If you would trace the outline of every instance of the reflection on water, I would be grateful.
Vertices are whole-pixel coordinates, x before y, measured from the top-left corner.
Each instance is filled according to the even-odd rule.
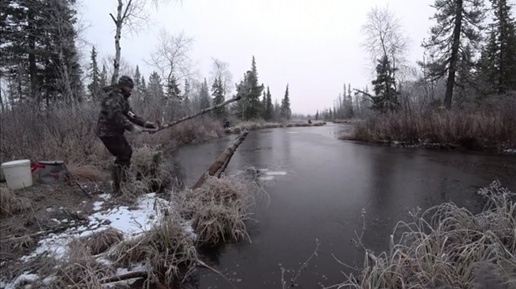
[[[398,220],[408,220],[408,212],[417,207],[424,209],[448,200],[472,210],[480,210],[482,203],[476,193],[478,188],[487,185],[495,179],[500,179],[504,186],[516,191],[516,157],[453,152],[443,152],[418,149],[392,148],[338,140],[338,133],[350,129],[347,125],[329,125],[322,127],[291,128],[251,131],[234,155],[227,169],[229,173],[252,167],[258,169],[258,177],[270,196],[269,206],[256,206],[253,218],[259,222],[250,222],[247,227],[253,243],[230,244],[207,252],[207,261],[234,280],[239,280],[237,288],[281,288],[281,267],[288,269],[284,276],[287,280],[294,276],[300,266],[313,252],[316,239],[320,240],[321,246],[317,257],[313,259],[297,281],[305,288],[316,288],[323,284],[327,286],[343,281],[342,272],[352,272],[347,268],[337,263],[336,258],[350,265],[359,266],[363,259],[363,254],[353,246],[351,239],[361,233],[363,224],[362,210],[365,210],[365,230],[362,241],[365,246],[377,252],[388,249],[388,237]],[[223,140],[186,147],[180,150],[177,156],[187,185],[192,185],[197,179],[227,147],[236,136],[229,136]],[[215,273],[201,270],[199,288],[229,288],[228,283]]]

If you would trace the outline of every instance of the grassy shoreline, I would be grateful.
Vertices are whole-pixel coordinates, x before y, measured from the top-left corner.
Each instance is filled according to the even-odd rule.
[[[516,117],[509,113],[495,113],[472,111],[453,112],[443,111],[441,112],[417,113],[412,114],[402,113],[383,115],[377,115],[366,119],[347,122],[353,125],[353,130],[349,133],[342,134],[338,139],[345,140],[350,140],[404,147],[418,147],[434,149],[463,149],[473,151],[484,151],[502,153],[512,152],[516,145]]]

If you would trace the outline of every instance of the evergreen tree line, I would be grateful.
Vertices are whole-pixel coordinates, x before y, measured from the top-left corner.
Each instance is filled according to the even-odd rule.
[[[61,105],[71,106],[83,102],[99,102],[104,94],[102,88],[111,84],[112,68],[100,63],[98,52],[93,45],[89,54],[89,62],[85,68],[81,67],[77,47],[78,34],[76,30],[77,13],[75,0],[9,0],[0,2],[0,22],[1,26],[0,43],[0,74],[2,110],[14,107],[21,104],[31,104],[41,109],[52,106]],[[146,77],[141,72],[137,65],[131,73],[136,85],[132,100],[146,102],[152,101],[163,111],[161,116],[167,119],[173,119],[223,102],[229,97],[222,76],[215,77],[212,82],[185,77],[180,79],[171,73],[164,79],[156,70]],[[270,89],[259,83],[256,62],[253,55],[251,69],[245,73],[241,81],[235,84],[236,92],[241,97],[240,101],[231,106],[215,110],[212,115],[220,119],[232,117],[247,120],[283,121],[291,118],[290,100],[288,84],[280,103],[273,101]]]
[[[76,0],[2,0],[0,4],[0,64],[0,88],[2,109],[6,109],[8,104],[30,103],[42,106],[48,106],[57,102],[72,104],[83,101],[82,69],[79,64],[79,57],[76,45],[77,32],[74,26],[77,22],[77,12],[74,8]],[[10,103],[5,103],[5,99]]]

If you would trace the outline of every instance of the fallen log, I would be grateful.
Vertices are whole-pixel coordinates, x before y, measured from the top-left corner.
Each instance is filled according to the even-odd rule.
[[[209,176],[214,176],[221,168],[225,169],[227,166],[227,164],[234,153],[239,146],[245,139],[248,134],[248,130],[244,130],[237,138],[236,141],[223,152],[210,167],[198,180],[191,189],[196,189],[202,186],[208,177]]]

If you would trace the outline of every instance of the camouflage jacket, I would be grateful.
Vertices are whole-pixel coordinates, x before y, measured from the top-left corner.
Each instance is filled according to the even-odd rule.
[[[118,87],[114,86],[108,86],[103,89],[106,94],[107,94],[102,101],[101,106],[101,110],[98,118],[96,132],[97,136],[101,137],[108,136],[119,136],[123,135],[125,130],[131,130],[133,123],[142,126],[145,124],[145,120],[133,113],[127,98],[122,93]]]

